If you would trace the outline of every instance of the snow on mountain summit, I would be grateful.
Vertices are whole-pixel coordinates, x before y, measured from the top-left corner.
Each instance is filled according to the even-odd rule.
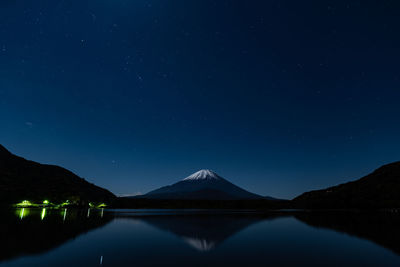
[[[218,180],[221,179],[216,173],[210,170],[203,169],[203,170],[198,171],[187,177],[183,179],[183,181],[194,180],[202,180],[207,179],[211,180],[214,179]]]

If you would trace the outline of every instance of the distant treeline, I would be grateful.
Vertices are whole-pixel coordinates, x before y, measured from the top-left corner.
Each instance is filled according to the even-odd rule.
[[[131,198],[118,198],[113,204],[113,208],[118,208],[147,209],[145,208],[153,209],[157,208],[162,209],[189,209],[193,208],[200,209],[204,208],[205,209],[282,209],[291,208],[290,201],[282,200],[276,200],[278,201],[263,199],[241,200],[187,200],[171,199],[167,200],[157,199]]]
[[[198,200],[162,199],[128,198],[117,198],[112,204],[111,208],[128,209],[253,209],[262,210],[291,209],[333,209],[337,210],[348,209],[362,209],[366,210],[394,208],[395,207],[400,207],[400,203],[389,202],[371,201],[366,200],[358,202],[345,199],[341,201],[321,201],[320,203],[316,200],[307,201],[291,200],[278,200],[276,201],[264,199],[244,200]]]

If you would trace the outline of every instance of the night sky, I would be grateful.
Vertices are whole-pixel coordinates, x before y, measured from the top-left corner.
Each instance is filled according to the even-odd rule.
[[[173,183],[200,169],[211,169],[232,182],[258,194],[290,199],[305,191],[333,185],[361,177],[383,164],[400,160],[400,1],[375,0],[343,1],[338,0],[292,1],[153,0],[82,0],[78,1],[44,0],[1,0],[0,5],[0,142],[13,153],[35,161],[63,166],[89,181],[109,189],[118,196],[144,193],[161,186]]]

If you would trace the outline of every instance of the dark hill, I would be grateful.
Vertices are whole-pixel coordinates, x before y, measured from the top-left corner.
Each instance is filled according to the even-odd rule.
[[[366,176],[358,180],[335,186],[325,189],[307,192],[297,197],[293,200],[293,204],[297,207],[302,208],[384,208],[400,208],[400,162],[395,162],[383,166]]]
[[[89,202],[109,202],[115,198],[113,194],[107,190],[90,183],[79,177],[73,173],[63,168],[57,166],[40,164],[14,155],[0,145],[0,204],[8,204],[17,203],[23,200],[41,202],[45,199],[55,203],[69,200],[83,206]]]

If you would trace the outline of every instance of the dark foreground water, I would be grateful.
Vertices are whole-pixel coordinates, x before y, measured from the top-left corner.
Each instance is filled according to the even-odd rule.
[[[362,212],[283,212],[263,213],[231,211],[191,211],[107,210],[61,210],[20,209],[2,212],[0,235],[2,246],[0,253],[0,266],[186,266],[313,266],[400,266],[400,214],[391,212],[366,213]]]

